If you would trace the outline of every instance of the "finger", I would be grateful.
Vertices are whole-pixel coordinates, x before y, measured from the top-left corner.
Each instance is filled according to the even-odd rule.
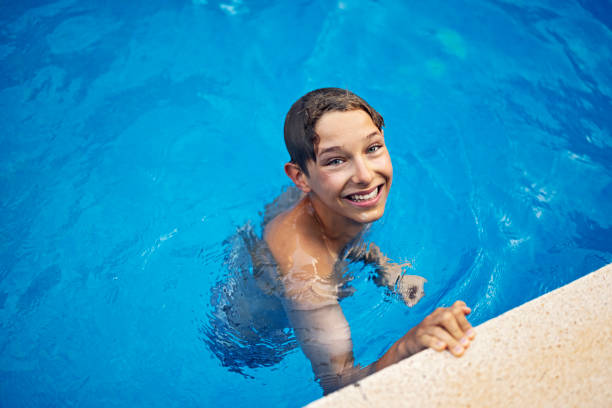
[[[466,337],[471,340],[475,338],[475,332],[472,326],[463,314],[460,314],[460,315],[456,317],[457,322]]]
[[[458,306],[453,305],[452,311],[455,317],[457,323],[462,331],[463,331],[464,335],[472,340],[475,334],[473,330],[471,325],[465,316],[464,307],[458,305]]]
[[[471,309],[470,307],[466,305],[464,301],[458,300],[450,307],[454,310],[456,310],[454,309],[460,310],[465,314],[469,314],[471,313]]]
[[[465,302],[461,300],[456,300],[452,306],[453,307],[468,307]]]
[[[439,314],[437,324],[445,329],[451,335],[458,341],[465,337],[465,333],[458,324],[456,315],[453,312],[451,308],[445,310]]]
[[[432,335],[426,334],[424,334],[421,339],[421,344],[425,347],[431,348],[439,352],[444,350],[447,346],[447,344],[441,340]]]
[[[469,342],[467,339],[463,339],[468,343],[465,347],[445,330],[441,327],[432,327],[429,334],[435,337],[441,341],[445,343],[449,351],[454,355],[458,357],[462,355],[465,351],[465,348],[469,346]]]

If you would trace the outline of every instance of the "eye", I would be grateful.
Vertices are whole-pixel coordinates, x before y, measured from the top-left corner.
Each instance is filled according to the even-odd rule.
[[[368,153],[372,153],[377,151],[383,147],[382,144],[376,144],[369,146],[367,150]]]
[[[341,164],[345,161],[339,158],[334,158],[327,161],[326,161],[325,165],[328,166],[336,166]]]

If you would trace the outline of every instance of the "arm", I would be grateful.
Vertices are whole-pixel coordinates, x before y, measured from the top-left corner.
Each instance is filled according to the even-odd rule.
[[[450,308],[437,308],[420,323],[409,331],[401,338],[375,363],[377,371],[427,348],[431,348],[437,351],[447,350],[456,357],[462,356],[475,337],[475,332],[465,316],[472,311],[463,301],[456,301]]]
[[[353,347],[349,325],[338,303],[326,305],[317,309],[307,310],[294,309],[289,302],[286,302],[286,311],[302,350],[311,363],[313,371],[323,390],[324,395],[362,379],[376,370],[374,365],[364,368],[355,364],[353,353]]]
[[[409,275],[403,274],[403,268],[412,266],[409,262],[402,264],[398,264],[393,262],[386,256],[382,252],[373,242],[368,245],[356,245],[348,250],[346,257],[354,261],[359,261],[377,266],[374,281],[377,285],[388,289],[401,295],[405,303],[409,306],[414,306],[424,295],[423,285],[426,281],[423,277],[416,275]]]
[[[475,335],[465,316],[471,310],[462,302],[456,302],[452,307],[437,309],[393,344],[379,360],[366,367],[355,365],[350,328],[337,299],[337,285],[333,285],[331,281],[318,278],[314,271],[332,267],[327,263],[311,258],[303,259],[298,268],[288,271],[282,278],[285,295],[283,304],[301,347],[304,353],[310,361],[314,372],[325,394],[357,381],[374,372],[384,368],[429,347],[439,351],[447,349],[455,356],[461,356]]]
[[[278,271],[283,294],[283,306],[302,350],[311,363],[313,371],[325,394],[357,381],[373,372],[374,366],[363,368],[359,365],[355,365],[350,327],[338,302],[338,291],[343,279],[335,274],[334,265],[336,260],[329,252],[321,240],[310,240],[304,236],[299,239],[292,235],[275,232],[268,235],[268,245],[278,265]],[[288,236],[292,239],[277,239]]]
[[[470,310],[462,303],[456,303],[452,308],[438,309],[399,339],[378,361],[365,368],[355,365],[350,329],[338,301],[338,288],[343,280],[334,274],[334,265],[337,259],[321,239],[317,239],[316,235],[303,232],[308,229],[292,219],[286,222],[283,218],[277,218],[266,227],[265,240],[278,266],[278,272],[283,293],[283,303],[302,350],[311,362],[313,369],[325,393],[338,389],[428,347],[440,350],[448,348],[457,356],[462,354],[474,334],[467,331],[472,328],[464,317]],[[468,342],[459,352],[455,348],[461,339]],[[298,234],[294,231],[298,227],[303,231]]]
[[[304,353],[310,361],[314,372],[325,394],[329,393],[352,383],[429,347],[439,351],[447,349],[455,356],[460,357],[469,346],[475,335],[474,331],[465,317],[471,310],[460,300],[449,308],[438,308],[391,346],[379,360],[366,367],[355,365],[350,329],[338,302],[328,304],[315,309],[299,310],[299,305],[287,300],[284,305],[297,338]]]

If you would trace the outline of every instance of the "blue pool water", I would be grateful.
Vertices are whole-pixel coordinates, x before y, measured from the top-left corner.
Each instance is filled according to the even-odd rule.
[[[461,298],[473,307],[472,324],[478,324],[612,261],[612,4],[608,1],[404,1],[324,1],[302,2],[265,0],[87,1],[3,1],[0,16],[0,406],[301,406],[321,396],[309,364],[287,330],[283,350],[264,344],[252,361],[222,361],[219,349],[252,350],[235,338],[222,345],[214,335],[214,289],[231,279],[231,236],[248,221],[260,234],[263,207],[289,183],[281,168],[287,157],[282,140],[282,120],[291,103],[308,90],[324,86],[347,87],[365,98],[386,118],[385,132],[396,173],[385,217],[368,234],[393,260],[410,261],[427,282],[423,300],[411,310],[367,281],[367,273],[354,267],[356,294],[341,303],[351,325],[357,362],[368,364],[434,308]]]

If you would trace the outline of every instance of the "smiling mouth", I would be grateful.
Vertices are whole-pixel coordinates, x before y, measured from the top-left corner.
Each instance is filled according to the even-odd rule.
[[[348,201],[358,204],[367,204],[378,198],[383,185],[382,184],[374,188],[369,191],[366,191],[345,196]]]

